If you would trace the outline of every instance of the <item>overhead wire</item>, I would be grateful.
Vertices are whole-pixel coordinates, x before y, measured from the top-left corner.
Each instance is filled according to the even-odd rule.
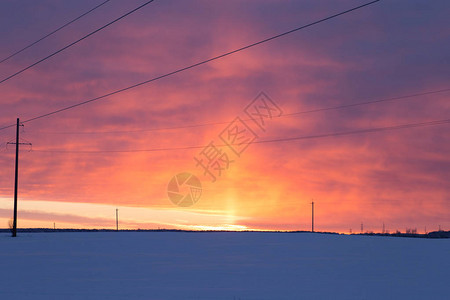
[[[396,125],[370,128],[339,132],[303,136],[283,138],[255,141],[248,144],[254,144],[273,143],[294,141],[303,140],[345,136],[360,134],[371,133],[395,130],[414,128],[420,127],[450,124],[450,119],[444,119],[442,120],[437,120],[415,123],[411,123]],[[147,152],[173,151],[180,150],[201,149],[207,147],[207,145],[198,145],[194,146],[174,147],[160,148],[142,149],[120,150],[68,150],[46,149],[34,149],[33,152],[62,153],[80,153],[85,154],[108,153],[124,153]],[[217,147],[224,147],[229,145],[223,144],[215,145]]]
[[[40,42],[45,39],[56,33],[64,28],[80,19],[85,16],[104,5],[105,4],[112,0],[106,0],[89,10],[72,20],[68,22],[54,30],[35,41],[20,49],[0,61],[0,64],[8,60],[24,51]]]
[[[276,39],[326,21],[362,8],[380,1],[381,0],[375,0],[332,15],[310,23],[279,34],[231,51],[222,54],[199,62],[176,70],[153,78],[109,93],[87,100],[53,111],[28,119],[21,123],[25,123],[46,117],[71,109],[96,101],[146,84],[165,78],[202,65],[228,56],[248,49],[256,46]],[[1,127],[0,130],[1,130],[15,126],[15,124]],[[145,5],[152,1],[148,1]]]
[[[434,94],[438,93],[449,92],[450,88],[444,89],[411,94],[380,99],[334,106],[307,110],[289,113],[278,116],[273,116],[273,118],[296,117],[310,113],[323,112],[333,110],[356,107],[366,105],[390,102],[398,100],[412,100],[416,97]],[[231,121],[220,121],[218,122],[210,122],[200,123],[178,126],[160,127],[145,129],[124,130],[102,131],[80,131],[58,132],[34,131],[35,133],[54,134],[72,134],[76,135],[78,134],[82,135],[84,134],[88,135],[95,134],[107,134],[130,133],[161,131],[183,129],[187,129],[199,127],[222,125],[228,124]],[[242,121],[250,121],[253,119],[245,119]]]
[[[444,89],[436,90],[406,95],[387,98],[380,99],[363,102],[347,104],[337,106],[333,106],[325,108],[314,109],[305,111],[286,114],[286,116],[292,116],[309,113],[316,112],[320,112],[338,109],[348,108],[366,105],[393,101],[410,99],[415,97],[428,95],[450,91],[450,88],[446,88]]]
[[[31,68],[63,51],[78,43],[87,38],[102,30],[111,25],[131,14],[144,7],[154,1],[155,0],[150,0],[123,15],[93,31],[79,39],[69,44],[47,56],[24,68],[5,78],[0,81],[0,84],[5,82],[10,79],[18,75]]]

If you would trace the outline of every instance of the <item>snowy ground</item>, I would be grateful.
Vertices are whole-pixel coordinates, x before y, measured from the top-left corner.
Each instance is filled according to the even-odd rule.
[[[0,233],[0,299],[243,299],[450,299],[449,279],[450,275],[450,240],[334,235],[302,233],[219,233],[159,232],[71,232],[65,233],[20,233],[15,240],[5,233]]]

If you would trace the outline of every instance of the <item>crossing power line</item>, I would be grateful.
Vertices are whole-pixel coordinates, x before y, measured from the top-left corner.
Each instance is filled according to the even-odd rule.
[[[56,51],[49,55],[24,68],[9,76],[0,81],[0,84],[3,83],[12,78],[37,65],[42,62],[69,48],[74,45],[91,36],[100,31],[113,24],[129,15],[142,8],[154,1],[155,0],[150,0],[136,8],[124,14],[112,21],[106,24],[77,40]]]
[[[399,100],[412,100],[416,97],[440,93],[449,92],[450,88],[443,89],[399,96],[379,99],[361,102],[321,108],[307,110],[289,113],[279,116],[275,116],[272,118],[298,117],[305,114],[335,110],[382,103],[391,102]],[[59,132],[37,131],[37,133],[52,134],[67,134],[82,135],[105,134],[135,133],[146,132],[161,131],[183,129],[189,129],[199,127],[222,125],[228,124],[230,121],[220,121],[218,122],[210,122],[200,123],[178,126],[161,127],[144,129],[124,130],[100,131],[77,131]],[[251,119],[244,119],[244,121],[251,121]]]
[[[292,137],[255,141],[251,144],[258,144],[271,143],[286,142],[304,140],[326,138],[330,137],[351,136],[349,135],[363,134],[396,130],[441,125],[450,124],[450,119],[445,119],[441,120],[436,120],[423,122],[402,124],[398,125],[360,129],[356,130],[321,134]],[[199,145],[195,146],[174,147],[160,148],[143,149],[121,150],[78,150],[35,149],[31,152],[56,153],[79,153],[83,154],[110,153],[124,153],[147,152],[173,151],[180,150],[201,149],[206,147],[208,145]],[[228,145],[222,144],[214,146],[218,147],[224,147]]]
[[[335,18],[342,15],[352,12],[380,1],[381,0],[375,0],[332,15],[293,29],[270,37],[248,45],[196,63],[176,70],[153,78],[118,90],[87,100],[56,110],[31,118],[23,121],[22,123],[26,123],[50,116],[68,110],[90,103],[106,98],[110,96],[124,92],[138,87],[164,78],[174,75],[211,62],[234,54],[248,49],[257,46],[293,33],[298,31],[315,25]],[[13,124],[0,128],[0,130],[16,126]],[[149,1],[134,10],[134,11],[148,4],[153,1]],[[11,76],[0,82],[1,83],[11,78]],[[61,52],[64,48],[58,51]],[[101,28],[96,31],[102,30]],[[29,68],[34,65],[27,67]],[[91,35],[97,31],[90,34]]]
[[[111,0],[106,0],[81,15],[70,21],[61,26],[47,34],[37,40],[18,50],[0,61],[0,64],[8,60],[24,51],[40,42],[73,23],[85,16],[104,5],[105,4]]]

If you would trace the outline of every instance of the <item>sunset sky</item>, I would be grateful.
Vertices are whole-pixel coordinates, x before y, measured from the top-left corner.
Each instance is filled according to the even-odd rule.
[[[380,232],[383,224],[390,231],[416,228],[419,232],[450,228],[450,79],[450,2],[445,0],[421,0],[401,1],[383,0],[371,5],[220,59],[78,107],[25,123],[21,130],[21,142],[31,142],[33,147],[21,146],[19,171],[19,227],[92,228],[115,228],[115,209],[119,209],[121,228],[309,230],[311,221],[311,200],[315,202],[315,228],[320,231],[359,232],[362,222],[365,230]],[[119,90],[248,45],[363,4],[370,1],[274,1],[193,1],[157,0],[117,22],[43,62],[0,84],[0,127],[15,124],[17,118],[26,120]],[[0,2],[0,61],[104,1],[21,0]],[[0,64],[0,81],[93,31],[146,2],[112,0],[53,35]],[[0,130],[0,228],[6,228],[12,216],[14,184],[14,155],[15,127]],[[202,183],[202,197],[191,207],[179,207],[169,200],[167,189],[172,176],[184,172],[195,175]],[[211,141],[233,162],[213,182],[195,160]],[[239,156],[228,148],[220,137],[238,116],[257,136]],[[244,111],[262,91],[280,108],[280,116],[267,119],[263,131]],[[438,125],[340,135],[348,132],[443,120],[448,121]],[[396,99],[349,107],[342,106],[392,98]]]

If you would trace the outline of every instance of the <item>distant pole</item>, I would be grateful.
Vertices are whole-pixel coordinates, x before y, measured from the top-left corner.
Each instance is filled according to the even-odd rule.
[[[439,231],[441,231],[441,225],[439,225]]]
[[[385,224],[383,221],[383,227],[382,232],[384,235],[385,231]]]
[[[54,231],[56,228],[56,226],[54,222]]]
[[[363,233],[363,223],[361,223],[361,233]]]
[[[120,230],[118,228],[118,210],[116,207],[116,231]]]
[[[312,206],[312,225],[311,232],[314,232],[314,201],[311,202]]]

